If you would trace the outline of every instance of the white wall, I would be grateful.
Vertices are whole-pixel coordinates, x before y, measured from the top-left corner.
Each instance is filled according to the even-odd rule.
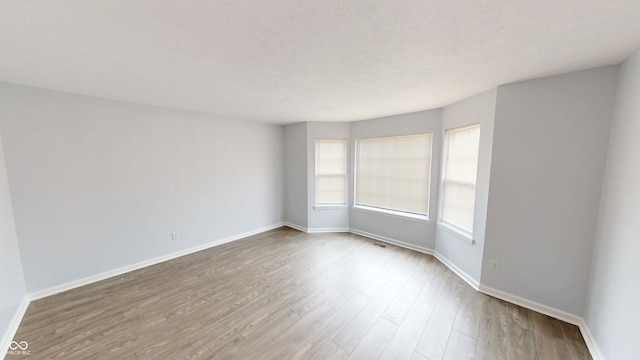
[[[485,241],[485,228],[487,216],[487,205],[489,193],[489,189],[494,123],[497,89],[494,88],[445,108],[443,112],[443,136],[445,130],[477,123],[481,124],[479,151],[478,171],[476,187],[476,195],[473,230],[474,244],[462,240],[451,232],[438,226],[436,230],[436,252],[471,278],[475,285],[479,284],[481,277],[483,252]]]
[[[285,149],[285,221],[300,228],[305,229],[308,227],[307,196],[307,123],[297,123],[284,126]]]
[[[9,85],[0,85],[0,132],[2,136],[17,233],[21,249],[27,292],[33,292],[232,236],[281,223],[284,212],[284,139],[282,126],[245,121],[223,119],[197,114]],[[171,241],[171,231],[180,232],[180,240]]]
[[[363,138],[408,135],[422,133],[433,133],[432,156],[432,166],[430,200],[430,223],[420,222],[351,208],[349,215],[351,228],[359,231],[400,241],[421,249],[430,250],[435,249],[435,230],[437,215],[438,185],[440,162],[441,134],[442,109],[437,109],[355,122],[351,123],[350,131],[351,135],[350,148],[352,153],[355,146],[355,140]],[[350,173],[353,174],[353,160],[350,164]],[[353,194],[353,183],[351,183],[350,193]],[[350,205],[353,206],[353,196],[351,196]]]
[[[347,205],[340,208],[334,207],[315,208],[315,139],[343,139],[348,141],[350,131],[350,127],[349,123],[307,122],[307,145],[306,149],[307,155],[308,199],[307,206],[309,231],[345,231],[349,229],[349,213]],[[350,184],[350,177],[347,173],[347,184]],[[348,151],[350,157],[352,152]],[[351,194],[347,194],[348,199]]]
[[[13,335],[10,331],[11,325],[20,305],[24,301],[26,294],[20,252],[14,224],[14,218],[13,214],[2,145],[2,133],[0,133],[0,351],[4,351],[11,340],[9,337]]]
[[[487,286],[576,315],[583,314],[593,246],[608,139],[615,94],[617,67],[612,66],[506,85],[498,88],[483,268],[482,283]],[[488,263],[492,258],[501,261],[501,271],[497,272],[488,270]]]
[[[640,272],[640,243],[639,239],[640,229],[640,85],[640,50],[622,64],[620,71],[615,109],[609,144],[609,148],[600,209],[598,227],[585,318],[604,358],[609,359],[639,359],[638,341],[640,334],[637,325],[640,321],[640,281],[636,278]]]

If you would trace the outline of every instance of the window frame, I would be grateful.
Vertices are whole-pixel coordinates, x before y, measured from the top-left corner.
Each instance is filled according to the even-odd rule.
[[[431,196],[433,172],[433,156],[434,132],[421,132],[410,134],[378,136],[354,139],[353,174],[353,193],[351,198],[353,210],[365,213],[371,213],[394,218],[399,218],[416,222],[425,223],[430,223],[431,207]],[[422,214],[406,211],[373,206],[357,203],[358,169],[360,142],[366,140],[419,136],[422,135],[429,135],[429,162],[428,173],[426,214]]]
[[[348,205],[348,151],[348,139],[324,138],[316,138],[314,141],[314,203],[314,209],[337,209],[346,208]],[[317,163],[318,159],[317,150],[318,142],[341,142],[344,146],[344,165],[342,174],[326,175],[328,174],[318,175]],[[318,176],[343,176],[344,189],[343,196],[343,203],[318,203]]]
[[[438,217],[437,223],[439,227],[445,230],[451,234],[471,244],[475,243],[474,234],[474,229],[476,212],[477,194],[478,172],[480,165],[480,145],[482,133],[482,125],[478,122],[450,128],[443,130],[443,144],[441,164],[441,169],[439,186]],[[452,131],[457,131],[478,127],[480,131],[478,139],[477,163],[475,175],[474,190],[473,218],[471,232],[459,226],[448,222],[443,219],[444,212],[445,190],[446,171],[449,152],[449,145],[450,139],[448,134]]]

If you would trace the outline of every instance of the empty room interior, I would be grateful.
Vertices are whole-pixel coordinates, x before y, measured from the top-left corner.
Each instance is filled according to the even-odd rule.
[[[598,359],[617,360],[640,359],[640,281],[640,214],[640,4],[637,0],[549,1],[466,0],[246,1],[58,1],[6,0],[0,4],[0,347],[4,359]]]

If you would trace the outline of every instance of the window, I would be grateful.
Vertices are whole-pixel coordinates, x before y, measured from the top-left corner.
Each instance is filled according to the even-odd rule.
[[[447,130],[445,136],[446,145],[444,163],[442,210],[441,221],[472,234],[473,226],[475,197],[480,131],[480,124],[460,128]]]
[[[355,201],[356,205],[428,216],[431,166],[431,152],[432,134],[420,134],[416,135],[378,138],[362,139],[357,141],[356,160],[356,170]]]
[[[346,205],[346,140],[315,140],[315,173],[316,205]]]

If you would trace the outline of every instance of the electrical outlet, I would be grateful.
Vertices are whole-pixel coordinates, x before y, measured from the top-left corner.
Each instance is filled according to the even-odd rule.
[[[500,262],[498,260],[492,259],[490,262],[490,269],[494,271],[500,271]]]
[[[172,232],[171,235],[172,240],[178,240],[179,236],[179,233],[177,232]]]

